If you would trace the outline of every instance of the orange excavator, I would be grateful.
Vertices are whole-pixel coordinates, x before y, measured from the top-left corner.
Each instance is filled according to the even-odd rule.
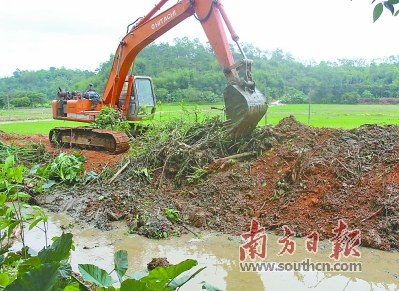
[[[141,17],[127,27],[127,33],[120,42],[116,51],[111,71],[102,98],[95,91],[77,92],[66,92],[59,89],[57,100],[53,100],[52,105],[53,119],[87,122],[93,122],[104,105],[117,109],[130,121],[143,120],[142,109],[155,113],[156,102],[153,85],[150,77],[132,75],[135,58],[141,50],[165,33],[189,17],[194,16],[202,26],[216,57],[222,68],[228,83],[224,91],[224,98],[227,123],[227,133],[232,137],[237,138],[252,132],[266,112],[267,108],[265,96],[256,88],[251,72],[252,60],[248,59],[238,42],[238,37],[231,24],[220,0],[182,0],[164,11],[157,13],[168,0],[161,0],[145,17]],[[50,134],[50,140],[59,144],[80,145],[88,147],[101,148],[114,153],[123,152],[129,148],[128,137],[125,133],[84,127],[70,128],[63,127],[51,129]],[[235,63],[224,28],[224,23],[228,29],[233,40],[237,45],[243,58]]]

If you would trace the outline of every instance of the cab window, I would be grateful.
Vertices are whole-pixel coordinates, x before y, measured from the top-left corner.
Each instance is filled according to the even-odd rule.
[[[135,83],[136,91],[138,96],[139,106],[154,106],[154,101],[152,88],[150,79],[135,79]]]

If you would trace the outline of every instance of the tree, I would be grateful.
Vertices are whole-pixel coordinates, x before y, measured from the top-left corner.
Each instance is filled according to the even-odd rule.
[[[1,94],[0,97],[0,109],[4,107],[6,105],[7,95],[3,94]]]
[[[364,90],[362,94],[361,95],[362,98],[374,98],[374,95],[368,90]]]
[[[282,102],[288,104],[303,104],[308,102],[308,100],[304,93],[294,88],[290,87],[288,88],[287,89],[287,93],[281,99]]]
[[[30,99],[27,97],[23,97],[21,98],[12,98],[10,101],[10,105],[14,106],[15,107],[29,107],[31,103],[30,104]]]
[[[378,20],[382,13],[384,8],[390,11],[392,15],[396,16],[399,14],[399,10],[396,10],[396,13],[394,5],[397,5],[399,2],[399,0],[389,0],[387,1],[383,1],[375,5],[373,13],[373,20],[374,22]],[[372,2],[372,4],[376,1],[374,0]]]
[[[372,96],[376,98],[387,97],[399,97],[399,55],[374,60],[371,64],[361,59],[340,59],[334,62],[299,62],[290,54],[278,49],[271,51],[263,51],[250,44],[243,43],[243,48],[254,61],[252,67],[252,74],[258,89],[264,93],[267,85],[267,95],[274,99],[285,98],[291,102],[301,102],[312,92],[311,103],[336,103],[351,102],[355,100],[356,94],[364,98]],[[201,44],[197,39],[191,40],[184,38],[175,40],[175,46],[165,43],[153,43],[144,48],[136,58],[133,70],[134,75],[152,76],[156,95],[162,103],[183,100],[199,103],[220,100],[227,82],[221,68],[210,46]],[[100,93],[104,90],[114,59],[114,55],[110,55],[109,59],[103,63],[93,72],[52,67],[48,70],[26,71],[16,69],[13,76],[0,79],[0,109],[5,103],[5,97],[16,98],[28,97],[33,106],[42,102],[44,97],[49,100],[55,99],[59,87],[68,91],[83,91],[87,89],[89,83],[93,83],[96,91]],[[242,57],[231,43],[236,61]]]
[[[27,96],[30,100],[31,105],[34,107],[37,105],[46,103],[47,101],[44,94],[39,92],[31,92],[27,94]]]
[[[358,93],[356,92],[347,92],[343,94],[341,99],[343,100],[341,102],[344,104],[356,104],[359,97],[360,97]]]

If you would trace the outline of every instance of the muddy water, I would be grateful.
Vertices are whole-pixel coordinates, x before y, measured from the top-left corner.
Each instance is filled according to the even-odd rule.
[[[183,290],[201,290],[199,283],[203,280],[224,290],[321,290],[399,290],[399,254],[364,248],[360,248],[362,259],[348,261],[358,261],[362,263],[362,272],[340,273],[294,271],[276,272],[241,272],[238,261],[239,247],[241,243],[238,238],[226,235],[212,234],[203,235],[202,239],[196,239],[191,235],[161,241],[151,240],[135,235],[126,234],[126,228],[120,223],[119,229],[107,232],[75,226],[70,230],[74,235],[76,251],[72,253],[71,263],[74,270],[77,270],[77,265],[81,263],[92,263],[108,271],[112,271],[113,263],[113,253],[118,250],[123,249],[128,251],[129,259],[129,269],[127,273],[144,272],[147,263],[154,257],[167,257],[171,263],[177,263],[188,258],[195,259],[199,263],[198,267],[207,267],[198,277],[184,287]],[[298,237],[294,239],[297,245],[294,255],[276,256],[282,247],[277,242],[279,237],[268,233],[267,252],[267,262],[299,262],[309,257],[314,262],[332,262],[328,257],[331,252],[331,243],[321,241],[317,255],[306,253],[304,241]],[[69,216],[51,214],[49,232],[50,237],[61,234],[60,225],[67,226],[74,223]],[[41,249],[44,244],[43,234],[38,230],[27,234],[28,245],[37,250]]]

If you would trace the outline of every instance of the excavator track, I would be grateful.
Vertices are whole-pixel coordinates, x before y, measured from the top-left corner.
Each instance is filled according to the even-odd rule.
[[[104,150],[109,152],[112,154],[116,154],[124,152],[129,149],[129,139],[127,133],[101,129],[95,129],[88,127],[58,127],[51,130],[49,134],[49,138],[52,143],[59,146],[80,147],[93,150]]]

